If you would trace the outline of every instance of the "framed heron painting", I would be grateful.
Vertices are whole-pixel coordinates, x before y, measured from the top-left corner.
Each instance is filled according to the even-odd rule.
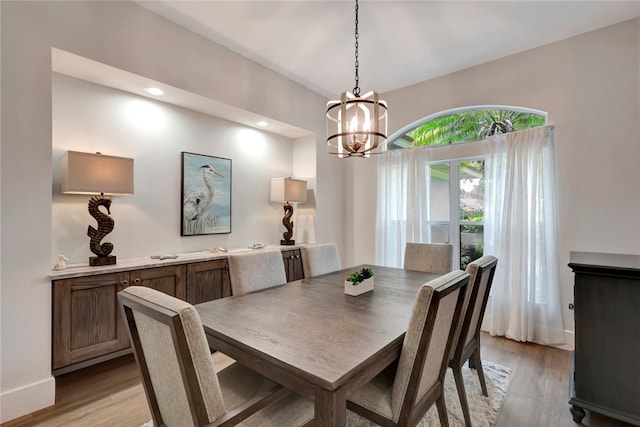
[[[181,221],[181,236],[231,233],[231,159],[222,158],[186,152],[182,152]]]

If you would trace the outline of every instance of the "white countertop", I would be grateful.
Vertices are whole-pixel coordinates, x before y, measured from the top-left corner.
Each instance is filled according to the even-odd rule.
[[[177,258],[163,259],[154,259],[150,256],[135,258],[118,259],[116,264],[104,266],[91,266],[87,263],[82,263],[68,264],[65,270],[51,270],[49,277],[54,280],[103,274],[107,273],[136,270],[143,268],[149,268],[158,267],[219,259],[238,253],[244,253],[254,251],[274,249],[281,250],[289,250],[296,249],[305,245],[293,245],[289,246],[279,245],[268,245],[262,249],[234,248],[230,249],[226,252],[219,252],[213,253],[208,250],[194,252],[171,254],[152,254],[155,255],[177,255]]]

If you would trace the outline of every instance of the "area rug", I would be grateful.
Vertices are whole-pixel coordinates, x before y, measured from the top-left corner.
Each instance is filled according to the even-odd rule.
[[[507,392],[511,376],[511,369],[507,367],[491,362],[483,361],[483,365],[489,397],[483,397],[478,377],[476,372],[465,365],[462,370],[473,427],[487,427],[495,425]],[[450,427],[461,427],[465,426],[464,420],[451,368],[447,370],[445,381],[445,397]],[[417,425],[417,427],[439,427],[440,423],[435,404]],[[347,419],[347,427],[372,427],[377,425],[348,410]],[[140,427],[154,427],[151,421]]]
[[[489,397],[483,396],[476,371],[470,369],[465,365],[462,370],[473,427],[487,427],[495,425],[507,392],[511,376],[511,369],[492,362],[482,361]],[[447,408],[449,423],[451,427],[465,427],[464,419],[452,370],[448,368],[445,380],[445,401]],[[439,419],[435,403],[416,427],[440,427]],[[348,410],[347,419],[347,426],[352,427],[372,427],[377,425]]]

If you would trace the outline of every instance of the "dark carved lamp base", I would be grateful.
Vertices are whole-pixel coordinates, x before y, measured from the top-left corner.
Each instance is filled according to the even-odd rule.
[[[282,245],[293,245],[295,244],[295,240],[281,240],[280,243]]]
[[[102,256],[98,257],[90,257],[89,260],[89,265],[92,266],[103,266],[116,264],[116,256]]]

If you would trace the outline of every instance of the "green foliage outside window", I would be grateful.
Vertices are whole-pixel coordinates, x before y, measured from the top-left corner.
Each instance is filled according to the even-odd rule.
[[[432,120],[406,133],[411,140],[410,147],[447,145],[455,143],[479,140],[497,134],[511,132],[533,127],[544,125],[547,120],[544,116],[507,110],[471,110],[439,117]]]
[[[483,244],[473,245],[466,245],[463,243],[461,243],[461,258],[460,260],[461,264],[460,269],[465,270],[468,264],[482,257],[483,255]]]

